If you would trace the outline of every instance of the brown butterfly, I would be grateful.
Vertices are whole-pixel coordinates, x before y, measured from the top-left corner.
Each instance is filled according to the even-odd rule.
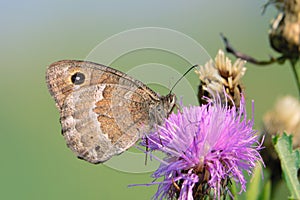
[[[64,60],[53,63],[48,67],[46,75],[46,80],[50,94],[53,96],[60,113],[60,120],[62,128],[62,133],[67,143],[67,146],[80,158],[94,164],[105,162],[113,156],[122,153],[133,145],[145,134],[154,130],[156,126],[162,124],[164,120],[172,111],[176,103],[176,99],[175,95],[170,93],[166,96],[160,96],[141,82],[115,69],[102,65],[86,61]]]

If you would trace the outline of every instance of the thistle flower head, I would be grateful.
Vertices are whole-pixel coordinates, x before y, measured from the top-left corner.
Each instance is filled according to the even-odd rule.
[[[242,191],[246,191],[246,180],[243,174],[243,170],[251,173],[257,161],[262,161],[258,152],[261,148],[256,131],[253,130],[253,117],[250,121],[246,119],[246,114],[244,98],[241,99],[240,108],[230,107],[222,105],[218,97],[205,105],[197,106],[184,107],[182,111],[176,114],[172,114],[165,120],[165,124],[159,128],[157,132],[149,135],[144,143],[150,150],[159,150],[165,153],[166,157],[160,161],[161,165],[152,175],[155,179],[164,178],[161,182],[154,182],[151,184],[158,184],[158,190],[154,196],[154,199],[191,199],[195,198],[200,199],[206,196],[213,194],[213,198],[220,198],[226,191],[228,182],[232,178],[236,183],[240,185]]]

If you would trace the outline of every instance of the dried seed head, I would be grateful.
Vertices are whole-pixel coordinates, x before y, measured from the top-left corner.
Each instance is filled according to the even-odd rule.
[[[210,98],[217,95],[221,97],[223,103],[227,101],[223,91],[224,87],[226,92],[231,98],[234,102],[237,108],[241,98],[241,94],[243,91],[243,87],[241,82],[241,78],[245,75],[246,69],[244,66],[246,62],[244,60],[238,59],[236,61],[233,65],[230,59],[226,57],[223,51],[219,50],[214,62],[211,60],[207,62],[204,66],[200,66],[200,68],[195,71],[199,76],[201,83],[199,86],[198,97],[200,104],[204,104],[207,102],[202,98],[205,96]],[[232,102],[227,102],[230,104]]]
[[[270,43],[273,49],[281,53],[287,57],[291,59],[298,59],[300,54],[300,0],[285,0],[282,5],[283,5],[283,9],[278,11],[279,12],[276,18],[272,20],[272,24],[271,28],[269,32],[269,37]]]
[[[266,8],[270,5],[274,5],[277,9],[281,11],[282,10],[284,9],[284,1],[287,1],[285,0],[269,0],[263,7],[264,10],[262,11],[264,12]]]

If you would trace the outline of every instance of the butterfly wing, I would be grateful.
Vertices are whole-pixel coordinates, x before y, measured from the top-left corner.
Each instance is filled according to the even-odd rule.
[[[142,134],[150,131],[151,125],[149,115],[149,110],[152,104],[156,104],[160,102],[160,98],[150,89],[142,83],[117,70],[101,65],[89,62],[79,61],[59,61],[49,66],[46,77],[49,90],[55,100],[61,116],[62,133],[67,141],[67,145],[75,152],[77,156],[92,163],[100,163],[106,161],[114,155],[122,153],[136,142]]]

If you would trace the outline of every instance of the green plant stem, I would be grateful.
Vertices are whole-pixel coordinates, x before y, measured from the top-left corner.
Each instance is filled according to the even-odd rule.
[[[298,90],[298,93],[300,99],[300,78],[299,80],[300,75],[296,68],[296,63],[298,62],[295,62],[291,61],[291,64],[293,72],[295,77]]]

